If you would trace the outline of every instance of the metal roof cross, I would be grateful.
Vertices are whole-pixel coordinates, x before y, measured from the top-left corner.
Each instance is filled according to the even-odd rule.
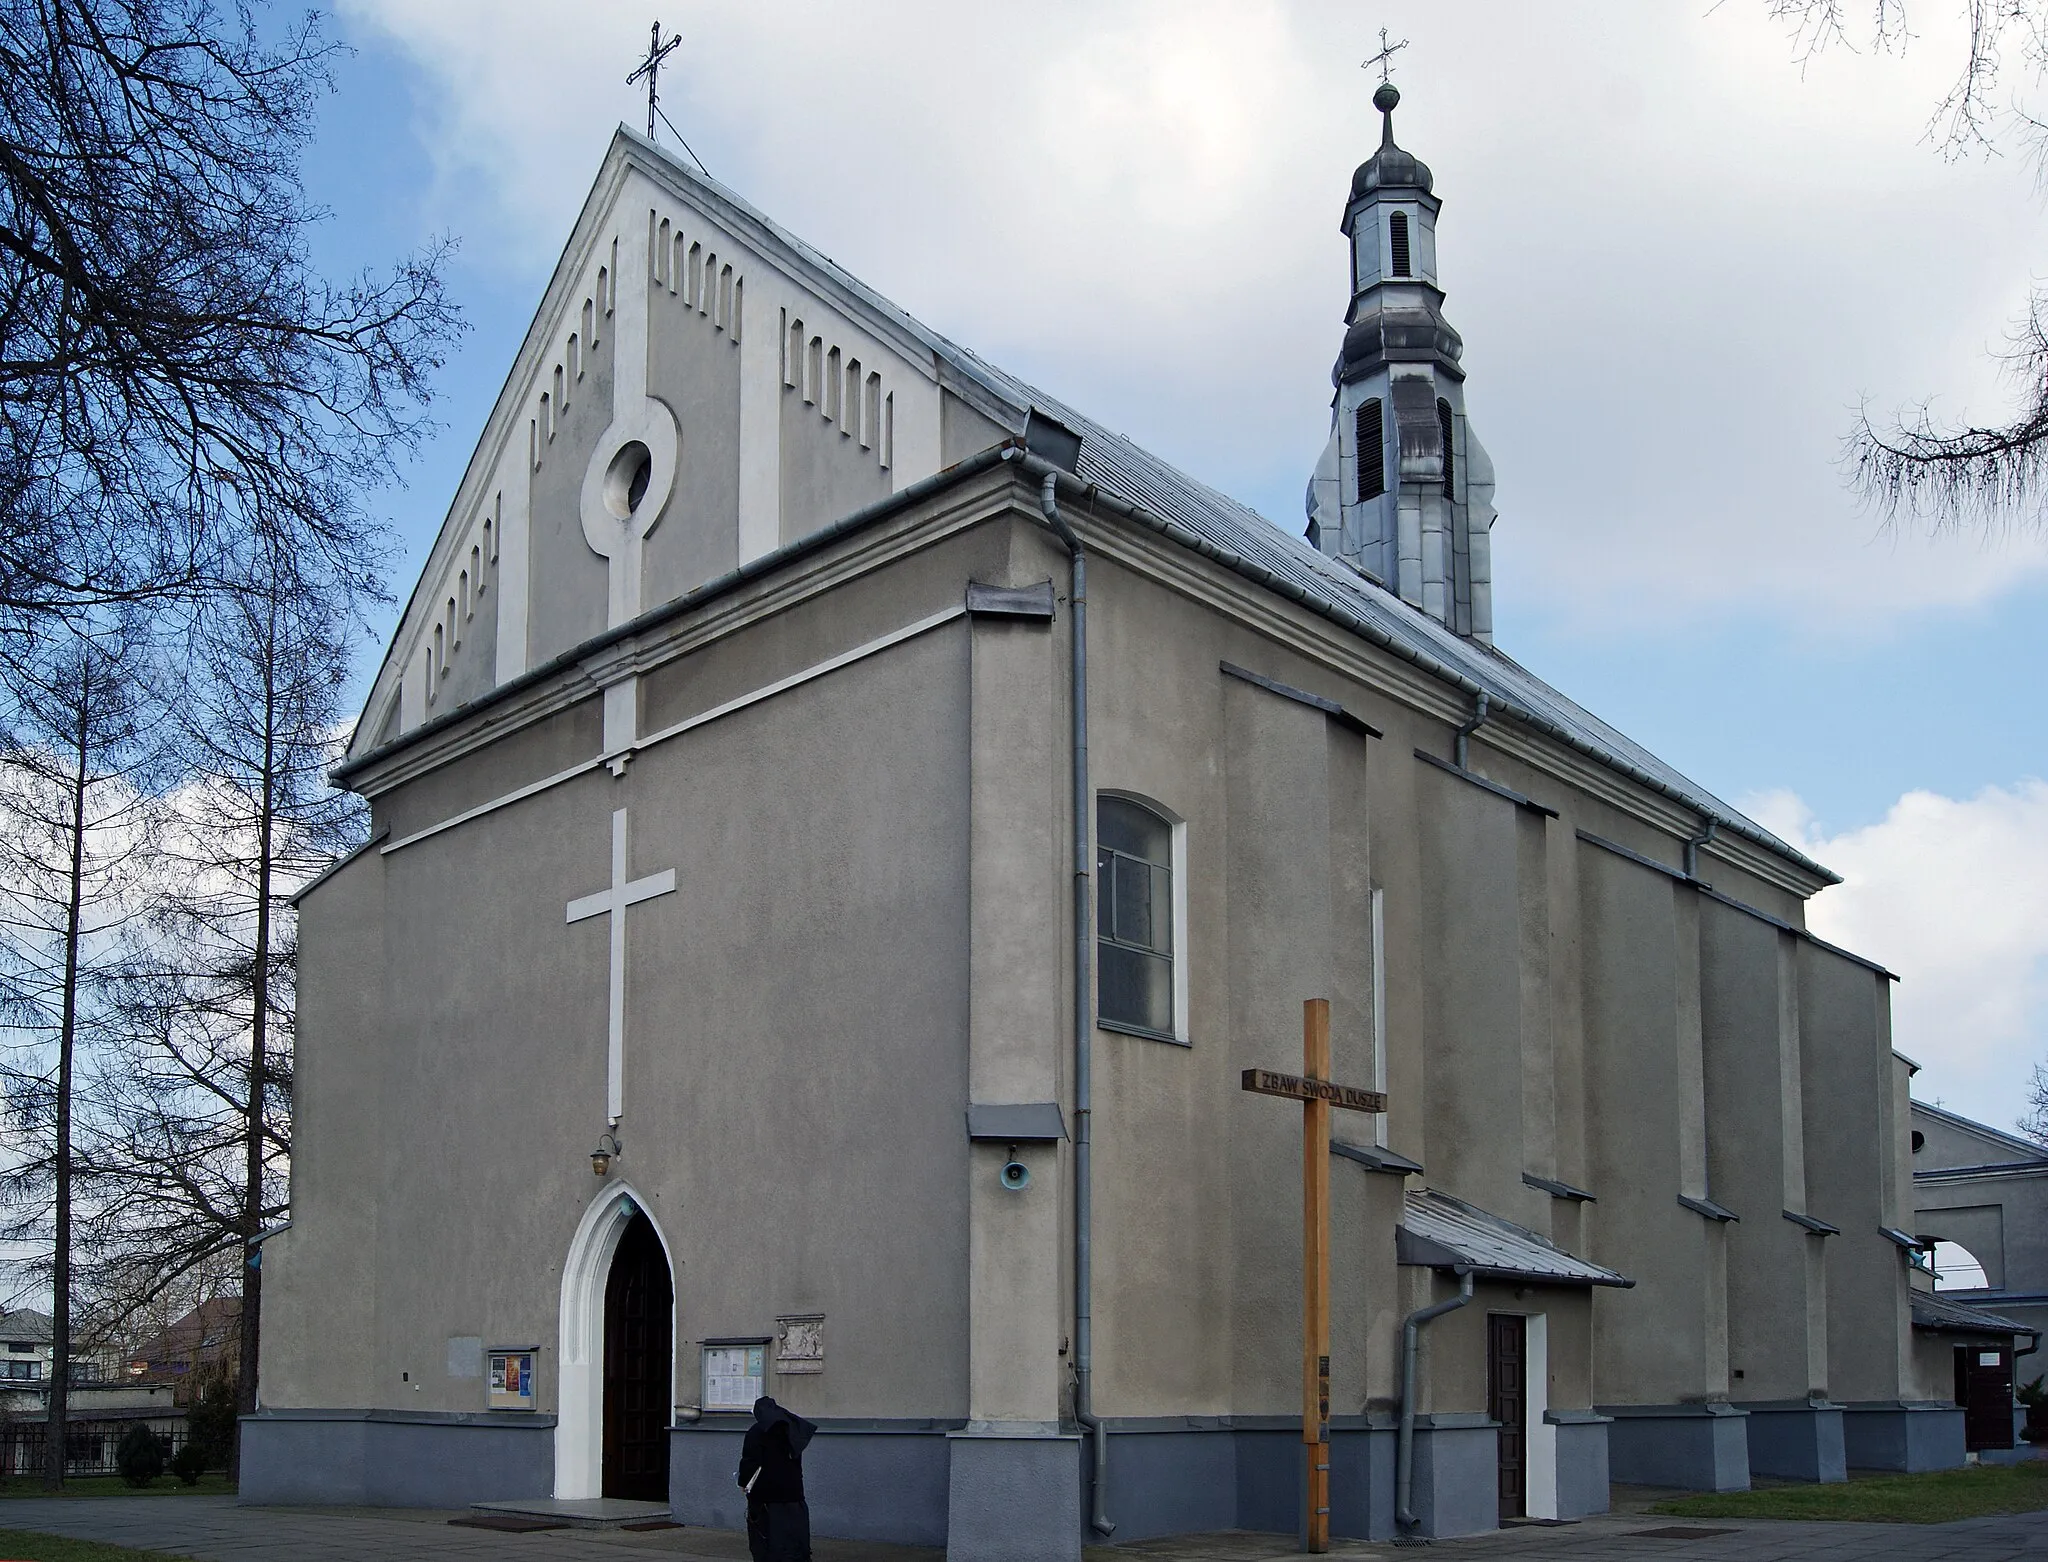
[[[680,35],[672,35],[664,42],[661,32],[661,25],[658,19],[653,24],[649,51],[646,57],[626,79],[628,85],[637,83],[644,78],[647,84],[648,102],[647,125],[649,140],[655,139],[658,108],[658,74],[662,63],[681,43]]]
[[[1379,33],[1381,48],[1377,53],[1361,63],[1361,68],[1370,69],[1378,66],[1383,84],[1388,83],[1394,55],[1410,43],[1406,38],[1397,43],[1389,44],[1387,28],[1380,28]]]

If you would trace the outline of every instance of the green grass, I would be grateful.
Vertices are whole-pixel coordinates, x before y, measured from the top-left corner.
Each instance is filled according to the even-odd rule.
[[[44,1489],[39,1478],[29,1475],[16,1475],[0,1481],[0,1501],[12,1498],[39,1498],[53,1496],[72,1498],[99,1498],[144,1495],[232,1495],[236,1489],[223,1473],[208,1473],[194,1486],[187,1487],[173,1475],[160,1476],[147,1487],[132,1488],[117,1476],[70,1477],[61,1492],[51,1493]]]
[[[2048,1461],[2034,1460],[2015,1465],[1984,1465],[1910,1475],[1858,1475],[1846,1483],[1823,1485],[1787,1485],[1743,1492],[1708,1494],[1656,1503],[1654,1513],[1693,1518],[1734,1518],[1929,1523],[2048,1509]]]
[[[0,1529],[0,1558],[7,1562],[192,1562],[168,1553],[133,1549],[104,1543],[51,1536],[27,1531]]]

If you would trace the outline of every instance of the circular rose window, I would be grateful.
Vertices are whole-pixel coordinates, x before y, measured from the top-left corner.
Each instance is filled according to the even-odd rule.
[[[604,481],[604,502],[612,515],[622,521],[636,512],[646,494],[652,475],[653,457],[647,445],[636,440],[624,445],[613,458],[607,469]]]

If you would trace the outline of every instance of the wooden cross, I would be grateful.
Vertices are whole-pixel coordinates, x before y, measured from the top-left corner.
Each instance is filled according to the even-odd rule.
[[[621,808],[612,813],[611,864],[611,887],[566,903],[566,923],[571,924],[604,914],[609,918],[610,942],[607,1073],[607,1116],[615,1126],[623,1115],[623,1052],[626,956],[625,913],[630,905],[675,891],[676,877],[673,869],[629,881],[630,861],[627,810]]]
[[[653,25],[648,55],[626,79],[629,86],[645,78],[648,92],[648,136],[651,142],[656,136],[656,118],[658,110],[658,74],[662,63],[681,43],[679,35],[673,35],[664,42],[660,24],[657,18]]]
[[[1329,1213],[1330,1107],[1373,1113],[1386,1111],[1385,1093],[1336,1084],[1328,1079],[1330,1064],[1329,1000],[1311,998],[1304,1003],[1304,1076],[1293,1076],[1256,1068],[1243,1070],[1241,1085],[1245,1091],[1301,1100],[1304,1112],[1303,1207],[1303,1404],[1302,1437],[1307,1478],[1307,1516],[1303,1549],[1315,1553],[1326,1552],[1329,1544]]]
[[[1378,53],[1363,61],[1361,68],[1371,69],[1377,66],[1380,71],[1383,85],[1390,81],[1390,70],[1394,55],[1401,49],[1408,46],[1409,41],[1405,39],[1389,45],[1387,29],[1381,28],[1379,32],[1381,47]]]

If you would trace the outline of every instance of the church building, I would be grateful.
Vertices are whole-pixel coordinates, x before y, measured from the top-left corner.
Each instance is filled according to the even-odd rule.
[[[1327,447],[1308,480],[1306,528],[1282,528],[932,331],[726,189],[629,129],[617,133],[397,628],[336,781],[370,800],[372,839],[303,892],[292,1220],[265,1243],[260,1409],[243,1423],[243,1500],[439,1506],[636,1499],[689,1524],[739,1527],[738,1440],[761,1393],[819,1423],[805,1462],[815,1533],[942,1545],[957,1559],[1076,1558],[1084,1542],[1302,1525],[1302,1111],[1241,1088],[1246,1071],[1302,1068],[1304,1001],[1328,1000],[1331,1080],[1385,1094],[1384,1111],[1339,1111],[1330,1153],[1329,1523],[1337,1536],[1448,1535],[1606,1510],[1610,1480],[1713,1489],[1963,1461],[1949,1357],[1916,1347],[1906,1064],[1891,1051],[1888,971],[1805,931],[1804,904],[1836,877],[1529,673],[1493,644],[1494,473],[1472,422],[1431,170],[1394,143],[1395,90],[1379,91],[1385,133],[1344,196],[1349,276]]]

